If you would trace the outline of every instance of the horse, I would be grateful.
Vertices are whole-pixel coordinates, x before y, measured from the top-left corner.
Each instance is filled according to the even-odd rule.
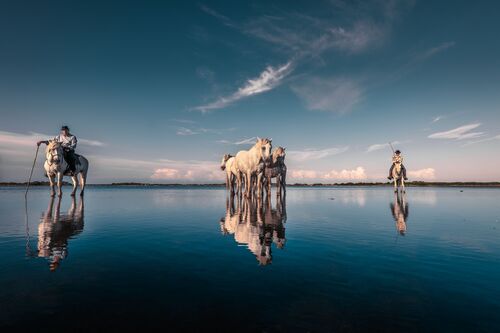
[[[38,228],[38,257],[49,259],[49,267],[51,271],[55,271],[63,260],[68,256],[68,240],[83,232],[84,224],[84,200],[81,196],[78,207],[74,196],[71,200],[71,206],[66,214],[60,212],[62,198],[58,197],[54,212],[54,197],[51,197],[47,210],[42,216]]]
[[[235,157],[229,154],[225,154],[222,159],[221,164],[220,166],[221,170],[226,172],[226,188],[230,190],[232,192],[234,192],[234,183],[237,177],[237,172],[238,172],[235,167]],[[237,193],[240,189],[241,184],[237,182],[236,187],[236,188]]]
[[[75,163],[75,172],[71,172],[68,168],[69,166],[64,158],[63,147],[59,142],[52,140],[48,143],[46,150],[46,160],[44,164],[44,168],[49,179],[51,193],[51,197],[55,196],[54,185],[54,177],[57,177],[58,196],[62,197],[62,181],[64,176],[71,176],[73,184],[73,188],[70,196],[75,196],[76,189],[78,184],[78,180],[77,176],[80,175],[80,188],[81,186],[80,196],[83,196],[87,177],[89,164],[87,159],[80,155],[75,155],[76,160]]]
[[[266,165],[264,171],[264,183],[267,192],[267,196],[271,194],[271,182],[272,178],[276,178],[277,195],[281,195],[282,191],[286,194],[286,176],[287,168],[284,161],[286,155],[284,147],[278,147],[272,154],[271,162]]]
[[[392,171],[392,176],[394,183],[394,192],[396,193],[398,192],[398,188],[401,187],[401,191],[405,194],[405,187],[404,180],[402,172],[402,164],[395,161],[394,166],[394,167]]]
[[[237,172],[236,176],[238,184],[241,184],[241,179],[243,175],[245,178],[245,196],[249,198],[253,190],[252,184],[253,184],[252,178],[256,177],[258,195],[260,198],[261,192],[261,185],[263,164],[269,161],[271,155],[272,145],[272,139],[263,138],[258,138],[255,144],[249,151],[240,151],[236,154],[235,161],[235,165]]]
[[[394,203],[390,203],[391,212],[396,223],[396,227],[399,234],[403,236],[406,234],[407,226],[406,222],[407,222],[409,214],[409,206],[405,199],[405,194],[394,193]]]
[[[260,265],[267,265],[272,263],[272,243],[278,249],[283,249],[286,243],[285,233],[286,213],[286,207],[285,198],[279,198],[274,209],[270,200],[258,198],[237,198],[237,205],[235,210],[234,196],[230,196],[226,202],[226,215],[219,220],[221,232],[224,236],[229,235],[233,235],[235,241],[241,245],[246,245],[248,249],[255,257]]]

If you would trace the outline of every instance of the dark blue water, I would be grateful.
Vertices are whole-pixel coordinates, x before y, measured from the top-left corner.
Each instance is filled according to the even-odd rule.
[[[51,206],[47,188],[34,188],[29,195],[27,205],[27,224],[23,189],[0,188],[0,329],[22,331],[141,330],[158,327],[165,331],[266,332],[500,332],[500,189],[410,188],[405,197],[396,198],[389,188],[290,188],[284,201],[273,197],[271,202],[231,202],[223,189],[162,189],[90,187],[82,204],[79,197],[73,204],[67,190],[61,202],[56,198]]]

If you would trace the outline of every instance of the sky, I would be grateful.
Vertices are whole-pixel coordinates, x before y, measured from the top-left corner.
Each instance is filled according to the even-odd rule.
[[[89,184],[128,181],[163,183],[209,183],[223,181],[224,175],[219,166],[222,155],[250,149],[258,136],[272,138],[274,147],[283,146],[287,150],[288,182],[323,183],[384,180],[388,173],[392,153],[388,141],[402,151],[410,180],[445,181],[500,181],[500,21],[497,16],[500,3],[493,1],[351,1],[333,0],[329,1],[38,1],[14,1],[3,3],[0,17],[0,181],[27,181],[36,148],[35,141],[57,135],[61,125],[68,125],[79,140],[77,151],[90,160]],[[34,175],[34,180],[44,180],[42,148]]]

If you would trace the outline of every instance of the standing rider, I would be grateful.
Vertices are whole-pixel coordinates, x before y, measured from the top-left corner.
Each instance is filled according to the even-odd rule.
[[[394,155],[392,157],[392,165],[389,171],[389,174],[388,179],[390,180],[393,178],[392,173],[394,167],[396,163],[400,163],[401,165],[401,169],[404,180],[408,180],[407,176],[406,175],[406,169],[403,164],[403,157],[400,150],[396,150],[394,153]]]
[[[64,152],[64,158],[68,164],[71,172],[74,173],[76,169],[75,165],[76,159],[75,155],[75,151],[77,144],[77,140],[76,136],[72,135],[68,126],[62,126],[60,134],[54,137],[52,140],[60,143],[63,148]],[[48,145],[49,141],[38,141],[37,144],[39,146],[43,143]]]

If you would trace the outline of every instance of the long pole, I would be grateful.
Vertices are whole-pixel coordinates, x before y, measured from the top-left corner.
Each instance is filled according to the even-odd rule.
[[[394,149],[391,142],[389,142],[389,144],[392,150],[393,154],[395,153]]]
[[[39,147],[38,145],[36,151],[35,156],[31,170],[28,182],[26,188],[25,196],[26,198],[29,189],[32,177],[33,171],[35,166],[38,153],[39,149]]]

